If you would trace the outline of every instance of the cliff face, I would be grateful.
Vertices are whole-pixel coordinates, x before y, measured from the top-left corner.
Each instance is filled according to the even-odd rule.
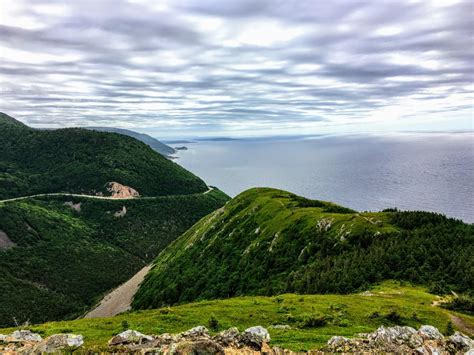
[[[107,184],[107,191],[111,194],[110,197],[115,198],[133,198],[138,197],[140,196],[138,192],[134,189],[128,186],[123,185],[117,182],[111,182]]]

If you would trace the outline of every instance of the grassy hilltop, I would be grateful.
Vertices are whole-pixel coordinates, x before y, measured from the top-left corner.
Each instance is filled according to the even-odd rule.
[[[397,279],[464,292],[474,292],[473,256],[474,252],[474,226],[433,213],[388,211],[360,213],[328,202],[308,200],[288,192],[266,188],[255,188],[242,193],[220,209],[203,219],[174,242],[155,260],[155,264],[136,294],[133,304],[134,309],[156,308],[165,305],[208,299],[248,295],[272,295],[289,292],[306,294],[323,293],[348,293],[368,288],[372,284],[389,279]]]
[[[31,327],[32,330],[46,336],[53,334],[71,332],[84,335],[86,349],[107,351],[107,341],[114,335],[119,333],[128,327],[146,334],[179,333],[200,324],[209,327],[212,333],[235,326],[241,331],[251,326],[260,325],[268,329],[272,339],[271,344],[296,351],[320,348],[332,335],[353,336],[362,332],[370,332],[382,325],[404,324],[418,328],[422,324],[434,325],[444,332],[449,321],[455,317],[467,326],[474,327],[474,317],[451,312],[430,305],[438,298],[421,288],[390,281],[373,287],[369,292],[345,295],[307,295],[285,294],[273,297],[258,296],[233,298],[222,300],[204,301],[171,307],[126,313],[110,318],[86,319],[48,323]],[[292,329],[273,329],[272,325],[289,325]],[[9,333],[12,329],[0,329],[0,333]]]

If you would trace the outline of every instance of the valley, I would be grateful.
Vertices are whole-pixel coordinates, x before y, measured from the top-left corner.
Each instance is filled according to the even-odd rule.
[[[414,329],[429,324],[449,335],[458,330],[471,336],[474,325],[472,302],[474,286],[474,226],[437,213],[388,209],[378,212],[360,212],[331,202],[308,199],[287,191],[263,187],[250,188],[231,199],[224,193],[132,137],[121,134],[80,129],[35,130],[2,113],[0,117],[1,138],[0,175],[0,324],[0,343],[15,336],[47,337],[71,341],[92,351],[111,351],[109,340],[125,331],[153,334],[166,342],[170,332],[186,343],[186,330],[201,325],[208,327],[212,335],[202,333],[199,341],[212,342],[220,331],[233,327],[244,332],[235,339],[246,339],[245,331],[259,325],[270,331],[271,345],[294,351],[326,348],[334,336],[352,337],[343,344],[357,348],[359,334],[397,329]],[[7,347],[14,346],[47,346],[25,340],[7,340]],[[15,334],[15,328],[27,331]]]

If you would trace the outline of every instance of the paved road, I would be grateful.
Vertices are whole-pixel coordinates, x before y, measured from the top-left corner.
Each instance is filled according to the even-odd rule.
[[[125,198],[105,196],[89,195],[82,194],[66,193],[45,193],[43,194],[36,194],[32,195],[13,198],[10,199],[0,200],[0,203],[2,203],[22,200],[39,197],[56,196],[67,196],[72,197],[91,198],[95,199],[116,200],[122,200],[145,199],[151,199],[163,197],[167,196],[147,197],[129,197]],[[207,194],[215,189],[213,187],[208,187],[208,190],[201,194]]]

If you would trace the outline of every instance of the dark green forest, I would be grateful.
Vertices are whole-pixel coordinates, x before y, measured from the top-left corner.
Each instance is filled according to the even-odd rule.
[[[259,188],[246,191],[228,203],[225,207],[202,220],[174,242],[155,261],[155,267],[147,276],[136,295],[133,304],[134,309],[154,308],[165,305],[205,299],[224,298],[242,295],[272,295],[289,292],[305,294],[324,293],[349,293],[368,289],[372,285],[387,279],[396,279],[428,286],[438,293],[454,291],[470,294],[474,293],[474,226],[433,213],[388,211],[384,212],[360,213],[325,202],[308,200],[284,191]]]
[[[0,251],[0,326],[9,326],[26,322],[40,322],[77,317],[86,311],[99,299],[102,294],[127,280],[156,257],[161,250],[201,218],[223,205],[229,199],[222,192],[215,190],[207,194],[200,194],[119,201],[64,197],[31,199],[0,204],[0,230],[17,246]],[[125,205],[126,215],[118,216]],[[75,204],[76,210],[70,206],[70,201]]]
[[[206,183],[177,164],[164,157],[145,144],[131,137],[115,133],[101,132],[75,128],[52,130],[37,130],[28,127],[7,115],[0,113],[0,199],[44,193],[64,192],[90,194],[107,193],[105,185],[114,181],[133,188],[143,196],[156,196],[197,193],[207,191]]]

